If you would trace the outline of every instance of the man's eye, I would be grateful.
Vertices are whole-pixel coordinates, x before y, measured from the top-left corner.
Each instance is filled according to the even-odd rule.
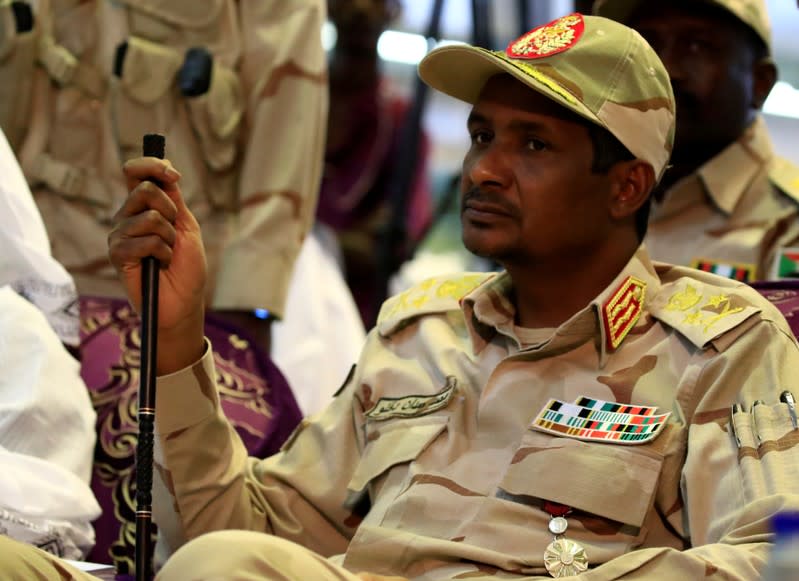
[[[472,143],[482,145],[489,143],[491,139],[491,134],[486,131],[476,131],[471,133],[471,137]]]
[[[544,141],[534,138],[530,138],[527,143],[527,148],[533,151],[543,151],[547,149],[547,145]]]
[[[708,54],[713,52],[713,48],[711,44],[702,39],[694,38],[685,40],[684,47],[688,54],[693,55],[701,55]]]

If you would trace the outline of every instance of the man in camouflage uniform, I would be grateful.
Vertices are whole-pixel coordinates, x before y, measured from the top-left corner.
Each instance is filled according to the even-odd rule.
[[[282,317],[293,263],[313,221],[323,158],[327,109],[326,63],[319,32],[326,16],[325,0],[212,0],[208,2],[144,0],[93,1],[49,0],[36,3],[35,12],[24,2],[2,3],[0,21],[17,33],[4,36],[0,46],[0,115],[0,120],[11,139],[44,218],[56,257],[72,274],[82,295],[125,296],[107,257],[107,238],[113,216],[128,193],[119,168],[123,161],[141,155],[142,134],[155,131],[166,135],[166,156],[184,172],[183,191],[187,202],[203,227],[210,277],[208,304],[245,324],[256,321],[251,315],[256,307]]]
[[[778,75],[771,57],[771,35],[765,0],[683,0],[664,2],[642,2],[635,0],[598,0],[593,8],[597,14],[625,22],[642,34],[658,53],[669,72],[677,104],[678,120],[672,164],[656,192],[646,243],[654,259],[688,265],[743,281],[799,276],[789,248],[799,246],[799,168],[775,155],[764,120],[759,112]]]
[[[641,242],[646,226],[646,200],[666,165],[673,138],[675,105],[665,69],[645,41],[631,29],[610,20],[573,14],[527,33],[500,52],[460,45],[436,49],[420,64],[420,74],[429,85],[474,105],[467,125],[473,141],[464,161],[462,210],[464,242],[472,251],[499,261],[506,271],[435,278],[387,301],[356,367],[329,408],[303,423],[278,455],[266,460],[251,459],[223,416],[213,384],[213,360],[202,336],[204,270],[197,224],[180,198],[179,180],[168,163],[144,158],[126,164],[133,190],[110,241],[111,255],[134,301],[146,239],[133,236],[142,207],[163,215],[148,231],[166,242],[158,256],[165,264],[159,343],[155,497],[154,510],[164,543],[173,554],[158,579],[381,579],[388,575],[417,580],[470,579],[530,580],[569,575],[581,580],[641,579],[756,578],[770,549],[768,519],[779,510],[799,508],[799,461],[795,417],[779,395],[799,372],[799,349],[780,313],[748,286],[707,273],[651,262]],[[9,580],[21,559],[45,579],[57,574],[47,557],[6,542],[0,548],[14,555],[0,571]],[[164,190],[142,184],[158,179]]]

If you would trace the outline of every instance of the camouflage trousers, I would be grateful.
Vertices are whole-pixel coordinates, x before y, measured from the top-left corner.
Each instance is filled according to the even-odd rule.
[[[184,545],[169,559],[156,577],[156,581],[304,581],[310,580],[327,581],[361,581],[359,577],[298,544],[273,536],[257,532],[238,530],[229,530],[205,534]]]
[[[36,547],[16,541],[0,533],[0,578],[4,581],[29,581],[34,580],[51,581],[97,581],[98,578],[78,570],[59,558]]]
[[[171,557],[156,577],[157,581],[362,581],[360,577],[332,563],[323,557],[289,541],[262,533],[233,530],[208,533],[186,544]],[[38,548],[15,541],[0,534],[0,578],[4,581],[30,581],[34,579],[44,581],[98,581],[99,578],[77,570],[62,560]]]

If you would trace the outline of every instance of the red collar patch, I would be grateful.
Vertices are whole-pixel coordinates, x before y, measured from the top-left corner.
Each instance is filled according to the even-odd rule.
[[[508,57],[520,59],[534,59],[546,57],[565,51],[577,43],[584,31],[584,23],[583,16],[578,13],[573,13],[531,30],[509,44],[505,52]]]
[[[602,321],[605,331],[608,349],[615,349],[619,346],[638,320],[643,309],[646,287],[646,283],[629,275],[616,291],[602,307]]]

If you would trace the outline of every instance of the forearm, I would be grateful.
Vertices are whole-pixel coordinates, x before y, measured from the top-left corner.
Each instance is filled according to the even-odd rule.
[[[282,454],[267,460],[250,458],[239,437],[223,415],[213,378],[215,374],[212,354],[208,350],[203,358],[192,366],[167,377],[160,377],[157,394],[153,519],[159,527],[162,542],[168,552],[174,551],[187,541],[207,532],[226,529],[242,529],[273,533],[308,546],[319,553],[327,555],[344,552],[348,537],[342,524],[349,513],[343,508],[344,492],[324,503],[329,491],[342,481],[347,482],[355,457],[349,458],[340,449],[354,450],[347,445],[353,436],[348,415],[332,414],[332,423],[301,431],[298,439],[310,441],[314,447],[336,442],[336,449],[326,454],[294,454],[289,458]],[[348,410],[348,403],[342,402],[341,409]]]
[[[247,451],[222,411],[214,382],[215,372],[210,345],[206,344],[206,354],[190,366],[168,376],[159,378],[156,409],[156,431],[153,510],[154,518],[169,549],[173,551],[188,540],[206,532],[234,528],[263,530],[263,525],[253,525],[252,520],[254,512],[249,504],[244,484],[247,459]]]

